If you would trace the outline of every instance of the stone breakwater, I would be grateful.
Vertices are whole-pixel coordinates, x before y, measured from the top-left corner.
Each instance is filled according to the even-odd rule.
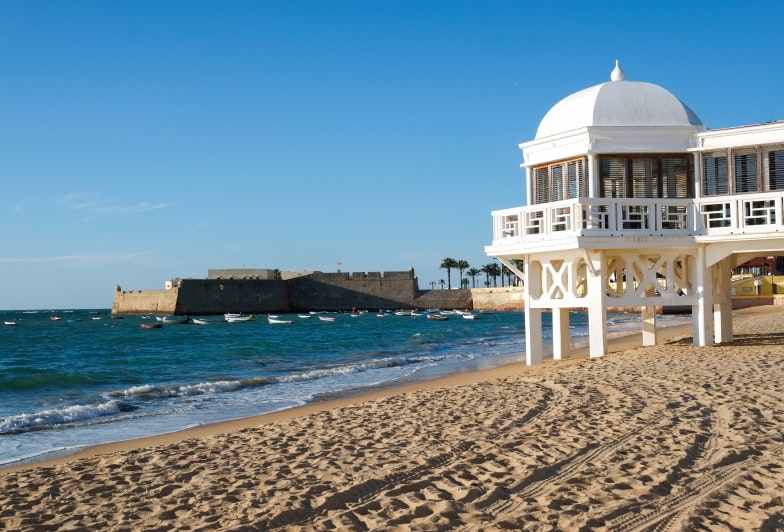
[[[411,270],[406,272],[332,273],[315,272],[285,280],[255,279],[183,279],[170,288],[159,290],[116,290],[112,307],[112,314],[144,314],[148,313],[190,315],[222,314],[228,312],[265,313],[305,312],[313,310],[342,311],[354,308],[406,308],[434,308],[451,309],[474,308],[471,290],[420,290],[415,273]]]

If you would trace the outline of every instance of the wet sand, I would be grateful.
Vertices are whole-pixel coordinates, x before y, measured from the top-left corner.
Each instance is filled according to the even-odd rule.
[[[784,520],[784,307],[759,307],[735,313],[733,343],[695,349],[688,326],[664,331],[669,338],[658,346],[640,347],[639,334],[612,340],[610,355],[590,360],[583,351],[566,360],[529,368],[520,364],[418,384],[169,435],[95,447],[55,461],[0,470],[0,527],[12,530],[501,530],[782,529]]]

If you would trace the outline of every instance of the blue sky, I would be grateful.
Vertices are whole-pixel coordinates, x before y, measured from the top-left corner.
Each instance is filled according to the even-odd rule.
[[[126,289],[159,289],[172,277],[206,278],[207,269],[253,267],[292,270],[353,271],[416,270],[422,289],[447,275],[439,266],[444,257],[464,259],[478,268],[492,261],[482,250],[491,240],[491,211],[526,204],[519,143],[532,139],[541,118],[560,98],[607,80],[617,58],[629,80],[653,82],[668,89],[694,110],[710,129],[783,119],[780,21],[784,12],[780,2],[618,1],[350,1],[81,1],[0,0],[0,309],[109,308],[117,283]]]

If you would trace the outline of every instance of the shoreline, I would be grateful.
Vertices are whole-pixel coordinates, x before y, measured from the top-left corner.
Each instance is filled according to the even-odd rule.
[[[494,380],[513,374],[524,374],[537,375],[590,360],[587,345],[581,345],[572,350],[568,358],[557,361],[547,357],[541,365],[528,366],[522,361],[486,369],[471,370],[419,381],[400,384],[383,385],[369,390],[353,390],[321,400],[315,400],[307,404],[261,414],[200,425],[172,432],[82,447],[71,452],[65,450],[48,453],[58,455],[53,457],[42,456],[40,460],[35,457],[7,464],[0,464],[0,478],[5,473],[61,464],[106,453],[125,452],[156,446],[177,443],[194,438],[203,438],[255,427],[271,423],[277,423],[312,414],[426,389],[473,384],[487,380]],[[608,338],[608,353],[622,352],[641,345],[642,332],[631,331],[614,334]],[[658,329],[661,341],[691,333],[691,325],[680,324]]]
[[[160,530],[446,530],[460,529],[611,530],[675,529],[726,530],[771,530],[784,528],[784,407],[784,307],[758,307],[733,313],[733,341],[708,347],[693,347],[691,324],[662,328],[657,346],[640,346],[641,333],[611,339],[607,356],[591,359],[583,348],[567,359],[529,367],[522,362],[238,420],[207,425],[167,435],[86,448],[77,455],[0,471],[0,528],[19,530],[63,529]]]

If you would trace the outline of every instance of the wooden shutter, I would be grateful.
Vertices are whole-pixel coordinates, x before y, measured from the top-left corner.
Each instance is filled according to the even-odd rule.
[[[627,162],[625,158],[614,158],[608,157],[600,159],[600,173],[601,179],[602,197],[607,198],[627,198]]]
[[[744,150],[742,151],[733,152],[734,188],[734,193],[758,192],[757,167],[757,155],[756,150]]]
[[[784,190],[784,149],[769,150],[766,155],[767,165],[767,175],[766,190]]]
[[[703,156],[703,192],[705,196],[726,195],[729,193],[729,180],[727,154],[723,153],[707,154]]]

